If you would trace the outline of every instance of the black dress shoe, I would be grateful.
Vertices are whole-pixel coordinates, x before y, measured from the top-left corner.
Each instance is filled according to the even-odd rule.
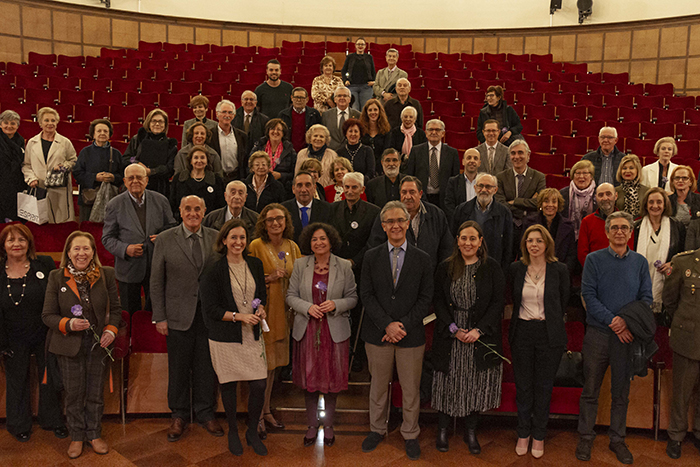
[[[436,441],[436,447],[438,451],[442,452],[446,452],[449,450],[448,433],[448,428],[438,429]]]
[[[384,435],[374,432],[370,432],[369,434],[362,443],[362,452],[372,452],[384,438]]]
[[[15,435],[14,435],[18,442],[25,442],[29,441],[31,435],[31,431],[27,431],[25,432],[19,433]]]
[[[591,452],[593,445],[593,440],[586,439],[580,438],[576,447],[575,456],[578,460],[583,461],[589,461],[591,458]]]
[[[314,444],[317,437],[318,431],[318,427],[316,427],[316,431],[313,437],[308,437],[304,436],[303,441],[304,448],[305,447],[309,447],[313,445]],[[309,425],[308,429],[314,428],[310,426]]]
[[[468,446],[469,452],[476,455],[481,453],[481,448],[477,438],[475,429],[466,429],[464,436],[464,441]]]
[[[267,432],[265,426],[264,420],[260,419],[257,428],[258,435],[261,440],[265,440],[267,437]]]
[[[666,452],[669,457],[673,459],[677,459],[681,457],[681,441],[674,441],[669,438],[667,445]]]
[[[410,460],[419,460],[421,452],[419,443],[417,439],[409,439],[405,441],[405,449],[407,456]]]
[[[266,447],[262,442],[255,432],[248,430],[246,432],[246,441],[248,445],[252,447],[255,453],[260,456],[264,456],[268,455],[268,451]]]
[[[68,429],[64,426],[59,426],[61,427],[57,427],[53,428],[53,432],[56,438],[60,439],[64,439],[68,437],[69,433]]]
[[[265,414],[264,413],[263,418],[266,428],[270,429],[270,431],[278,430],[282,430],[285,429],[285,425],[280,422],[273,417],[272,414]],[[272,418],[273,421],[270,421],[269,418]]]
[[[329,447],[331,447],[334,445],[335,441],[335,436],[330,437],[332,438],[328,438],[324,437],[324,444]]]
[[[361,372],[363,369],[363,363],[357,358],[356,357],[353,361],[351,368],[351,371],[354,372]]]
[[[624,464],[633,464],[633,456],[624,442],[625,441],[621,441],[616,443],[612,443],[609,445],[609,449],[614,452],[616,456],[618,461]]]

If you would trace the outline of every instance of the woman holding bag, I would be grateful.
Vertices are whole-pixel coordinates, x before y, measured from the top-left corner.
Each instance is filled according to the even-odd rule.
[[[57,111],[48,107],[42,107],[37,113],[37,119],[42,131],[27,142],[22,170],[25,182],[32,188],[39,188],[46,189],[46,198],[48,202],[48,223],[63,223],[75,220],[72,192],[71,172],[77,160],[76,152],[70,140],[57,133],[56,129],[60,119]]]

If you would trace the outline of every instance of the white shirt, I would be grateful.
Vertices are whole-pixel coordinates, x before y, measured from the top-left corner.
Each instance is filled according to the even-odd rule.
[[[465,180],[466,192],[466,201],[469,201],[475,197],[476,197],[475,187],[476,181],[476,176],[475,176],[473,181],[469,180],[466,173],[464,175]]]
[[[433,147],[437,149],[437,154],[438,170],[440,166],[441,150],[442,143],[441,142],[437,144],[439,145],[434,146],[430,143],[428,143],[428,155],[429,159],[428,163],[429,169],[430,174],[430,159]],[[430,181],[430,175],[428,181],[428,185],[425,189],[428,194],[435,194],[439,193],[439,180],[438,183],[438,189],[432,189]]]
[[[344,116],[346,121],[350,118],[350,107],[349,107],[344,110],[337,108],[337,126],[342,132],[342,129],[340,125],[341,113],[341,112],[345,112]]]
[[[237,159],[238,148],[233,127],[231,129],[228,135],[226,135],[219,125],[217,128],[221,152],[222,168],[225,173],[230,173],[234,171],[238,168],[238,157]]]
[[[299,218],[301,219],[302,212],[301,209],[302,207],[307,207],[307,213],[309,221],[310,223],[311,216],[311,212],[313,201],[312,199],[307,206],[305,206],[302,204],[297,200],[296,199],[296,203],[298,207]]]

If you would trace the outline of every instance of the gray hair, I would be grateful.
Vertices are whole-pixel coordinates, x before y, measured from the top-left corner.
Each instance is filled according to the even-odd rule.
[[[608,130],[612,131],[615,138],[618,138],[618,134],[616,128],[608,126],[604,126],[606,127],[602,127],[599,131],[599,138],[603,131]]]
[[[397,81],[397,85],[399,82],[406,81],[404,82],[408,83],[409,87],[411,87],[411,85],[410,81],[406,78],[399,78]]]
[[[241,188],[242,187],[247,194],[247,186],[242,181],[238,180],[235,180],[230,182],[226,185],[225,191],[228,192],[229,188],[233,187],[237,187]]]
[[[189,195],[182,198],[181,198],[179,206],[181,208],[188,200],[192,199],[196,199],[201,205],[203,207],[206,209],[206,204],[204,200],[200,197],[196,195]]]
[[[389,202],[385,204],[380,213],[380,219],[383,223],[385,213],[393,209],[398,209],[402,210],[406,220],[410,219],[410,216],[406,207],[405,204],[398,200],[394,200]]]
[[[397,49],[393,48],[390,48],[386,51],[385,56],[389,54],[390,53],[395,53],[397,56],[397,60],[399,56],[399,53]]]
[[[348,87],[342,86],[340,86],[335,89],[333,95],[335,99],[337,96],[339,91],[348,91],[346,92],[350,95],[348,96],[351,97],[351,92]]]
[[[343,179],[343,183],[345,183],[347,179],[349,181],[353,181],[357,182],[360,186],[364,187],[364,175],[360,172],[349,172],[344,175]]]
[[[524,145],[528,154],[532,154],[529,146],[527,142],[523,139],[517,139],[510,144],[508,149],[509,153],[516,147],[520,145]]]
[[[417,119],[418,113],[415,107],[411,106],[406,106],[401,112],[400,117],[402,118],[405,112],[412,112]]]
[[[475,178],[475,184],[479,183],[480,180],[485,177],[490,177],[494,185],[497,185],[497,181],[496,177],[487,172],[479,172]]]
[[[126,178],[126,171],[130,169],[131,168],[136,168],[142,172],[144,176],[147,176],[147,171],[145,167],[145,166],[140,163],[133,163],[129,165],[124,169],[124,174]]]
[[[605,228],[606,232],[610,232],[610,226],[612,221],[616,219],[622,218],[626,220],[631,230],[633,227],[633,219],[632,215],[624,211],[616,211],[607,216],[605,223]]]
[[[443,132],[444,130],[445,132],[445,124],[442,120],[438,119],[432,119],[428,121],[425,126],[427,132],[428,125],[433,124],[439,124]]]
[[[229,100],[225,99],[222,99],[216,106],[216,112],[220,112],[223,105],[228,105],[232,106],[234,113],[236,109],[236,108],[235,104]]]
[[[7,109],[1,113],[0,114],[0,122],[11,122],[16,121],[18,125],[19,126],[21,119],[18,113],[12,110]]]
[[[257,96],[254,91],[249,90],[245,90],[241,95],[241,100],[248,94],[252,95],[257,102]]]

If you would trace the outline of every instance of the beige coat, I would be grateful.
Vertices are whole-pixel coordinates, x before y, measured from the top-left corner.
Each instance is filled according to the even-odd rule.
[[[43,153],[40,133],[27,142],[22,170],[25,182],[29,184],[35,180],[39,181],[39,187],[43,188],[46,175],[54,167],[59,165],[72,171],[77,159],[76,152],[70,140],[57,133],[49,151],[47,161],[45,162]],[[61,223],[75,220],[73,201],[71,174],[66,187],[47,189],[48,211],[49,223]]]

